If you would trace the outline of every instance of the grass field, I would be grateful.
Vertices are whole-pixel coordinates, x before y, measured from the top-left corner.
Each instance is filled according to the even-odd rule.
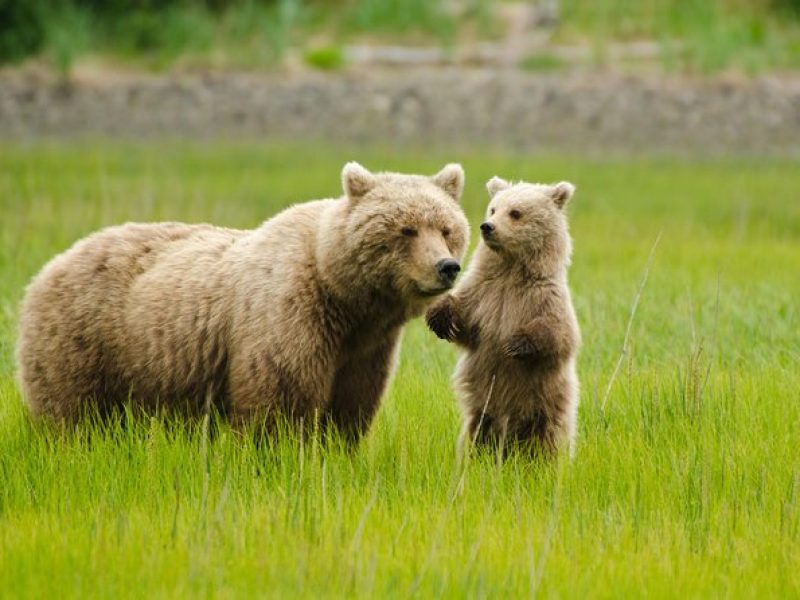
[[[0,597],[357,596],[516,597],[531,594],[573,597],[797,597],[800,593],[800,401],[800,201],[797,163],[771,159],[689,160],[523,156],[431,151],[346,150],[258,144],[5,145],[0,161]],[[291,202],[339,194],[340,165],[353,157],[371,167],[434,173],[446,160],[462,160],[468,176],[465,205],[474,230],[486,201],[483,184],[489,176],[574,181],[579,188],[570,212],[576,249],[570,280],[585,339],[579,366],[583,389],[577,454],[573,462],[545,466],[513,458],[501,465],[486,455],[457,466],[454,451],[459,422],[448,379],[457,354],[414,321],[407,329],[398,373],[371,433],[352,455],[332,443],[283,441],[258,448],[225,430],[209,441],[202,425],[169,425],[156,421],[65,435],[30,424],[14,381],[13,349],[17,307],[27,280],[54,254],[97,227],[129,220],[175,219],[251,227]],[[606,393],[622,349],[632,303],[660,233],[616,380]]]

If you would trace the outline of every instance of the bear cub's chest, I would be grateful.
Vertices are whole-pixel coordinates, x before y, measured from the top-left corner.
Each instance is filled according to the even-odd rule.
[[[485,351],[500,351],[510,337],[542,311],[542,306],[537,297],[528,289],[510,286],[495,286],[487,285],[485,289],[481,291],[481,299],[475,311],[475,323],[479,330],[479,349]]]

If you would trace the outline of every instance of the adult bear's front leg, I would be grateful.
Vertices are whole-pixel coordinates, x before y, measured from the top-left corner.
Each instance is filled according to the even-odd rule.
[[[344,439],[353,443],[358,441],[368,430],[379,407],[381,399],[393,370],[397,335],[371,352],[353,357],[337,371],[334,381],[331,402],[325,415],[324,423],[338,430]]]
[[[230,405],[234,426],[245,428],[253,427],[267,436],[280,428],[280,423],[287,422],[303,432],[311,432],[322,415],[331,387],[332,376],[324,372],[322,360],[310,364],[317,368],[315,372],[303,373],[270,353],[263,351],[249,353],[234,360],[231,366],[229,387],[231,400]]]

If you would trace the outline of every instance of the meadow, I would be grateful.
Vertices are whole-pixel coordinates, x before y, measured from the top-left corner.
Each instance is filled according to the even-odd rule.
[[[276,143],[86,143],[5,144],[0,155],[0,596],[9,597],[359,597],[516,597],[530,595],[578,597],[797,597],[800,593],[800,368],[800,171],[791,160],[751,157],[719,159],[521,155],[460,150],[310,147]],[[18,307],[26,282],[53,255],[98,227],[133,220],[182,220],[251,228],[292,202],[340,195],[339,169],[352,158],[371,168],[433,173],[447,161],[460,160],[468,173],[464,204],[475,234],[487,199],[483,184],[491,175],[547,181],[570,180],[579,188],[569,211],[576,248],[570,280],[584,339],[578,367],[582,385],[578,449],[574,460],[551,464],[481,455],[459,464],[454,451],[460,417],[448,382],[457,351],[435,338],[418,319],[406,329],[399,368],[371,433],[352,453],[331,440],[282,438],[260,447],[222,426],[210,437],[208,424],[142,420],[130,426],[85,424],[75,433],[63,433],[30,421],[15,383],[13,352]]]

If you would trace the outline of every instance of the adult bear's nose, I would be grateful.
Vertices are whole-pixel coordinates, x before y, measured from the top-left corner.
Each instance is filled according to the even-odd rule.
[[[438,262],[436,266],[438,275],[441,281],[448,286],[452,286],[461,268],[458,262],[452,259],[443,259]]]
[[[489,221],[485,222],[480,225],[480,229],[484,237],[489,235],[493,233],[495,229],[495,228],[494,224],[490,223]]]

